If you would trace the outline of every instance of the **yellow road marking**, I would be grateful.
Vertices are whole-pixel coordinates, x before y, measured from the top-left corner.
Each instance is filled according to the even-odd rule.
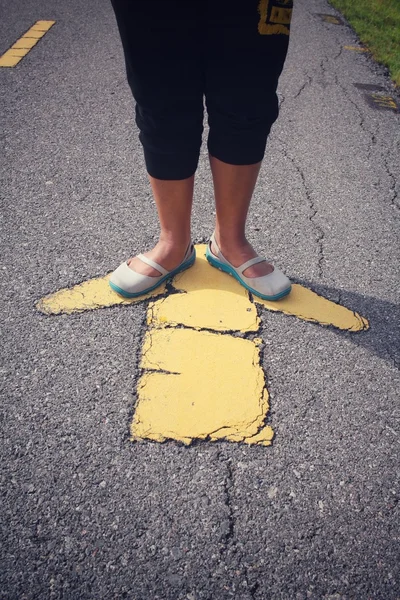
[[[108,283],[110,275],[104,277],[92,279],[70,288],[63,289],[41,299],[36,306],[39,311],[47,315],[54,314],[68,314],[117,305],[127,305],[137,303],[150,298],[161,295],[165,292],[165,284],[148,294],[132,299],[126,299],[114,292],[110,287]]]
[[[322,14],[320,15],[323,20],[324,21],[331,24],[335,24],[339,25],[342,24],[340,19],[339,19],[333,15],[326,14],[322,15]]]
[[[370,96],[375,104],[383,108],[388,108],[396,110],[397,109],[397,105],[395,101],[392,97],[388,96],[381,95],[377,93],[372,93]]]
[[[0,58],[0,67],[14,67],[20,62],[45,34],[55,23],[55,21],[46,21],[42,20],[36,22],[27,32],[12,45],[10,49],[5,52]]]
[[[159,296],[157,300],[150,302],[147,317],[148,328],[144,340],[141,364],[143,371],[138,384],[138,398],[131,430],[132,440],[147,439],[161,441],[171,439],[190,444],[194,439],[225,440],[270,446],[273,435],[272,428],[265,423],[269,408],[267,392],[260,360],[260,339],[249,340],[238,336],[242,333],[259,331],[260,321],[256,309],[247,292],[236,280],[210,266],[205,259],[205,245],[198,245],[196,263],[192,268],[175,277],[172,284],[177,293],[165,296],[165,285],[144,297],[132,300],[123,299],[112,291],[108,284],[108,276],[87,281],[72,288],[61,290],[40,300],[37,309],[46,314],[72,313],[111,305],[136,303]],[[267,302],[254,297],[255,302],[270,310],[296,316],[301,319],[352,331],[368,329],[368,321],[359,315],[318,295],[297,283],[288,297],[276,302]]]
[[[197,246],[197,259],[193,267],[175,277],[173,284],[174,288],[185,293],[170,295],[160,301],[150,305],[148,323],[158,327],[166,323],[171,325],[178,324],[190,327],[211,329],[217,331],[258,331],[260,322],[255,305],[250,302],[248,292],[231,277],[223,277],[220,271],[210,267],[205,258],[205,245]]]
[[[247,293],[238,282],[228,275],[210,266],[204,258],[206,244],[196,245],[197,255],[195,266],[175,277],[172,284],[176,290],[188,293],[193,300],[192,314],[197,314],[198,320],[196,326],[184,312],[175,317],[169,313],[169,305],[168,296],[162,300],[164,304],[164,309],[153,309],[148,321],[160,325],[168,319],[186,325],[219,330],[229,330],[256,331],[253,319],[252,304],[246,301]],[[300,319],[355,332],[368,329],[368,321],[357,313],[324,298],[301,285],[293,284],[291,295],[279,301],[268,302],[255,297],[255,301],[270,310],[292,315]],[[133,304],[165,294],[165,284],[145,296],[130,300],[123,298],[111,290],[108,284],[109,274],[107,276],[86,281],[73,287],[60,290],[41,299],[36,306],[39,311],[45,314],[68,314],[123,304]],[[207,302],[212,302],[212,308],[218,314],[223,303],[227,303],[227,311],[224,311],[223,319],[209,316],[209,307],[203,304],[207,296]],[[234,323],[229,315],[233,307],[247,311],[251,317],[248,322],[237,314]],[[214,298],[209,294],[205,296],[207,289],[215,294]],[[209,326],[212,318],[215,325]],[[187,302],[183,301],[182,306]]]
[[[280,34],[289,35],[290,31],[289,27],[292,13],[292,3],[287,0],[284,0],[284,4],[290,6],[285,8],[273,6],[272,7],[271,0],[260,0],[258,7],[258,11],[260,15],[260,19],[258,25],[258,31],[260,35],[278,35]]]
[[[146,332],[141,366],[145,371],[138,384],[138,401],[131,429],[132,439],[149,439],[161,442],[167,439],[173,439],[188,444],[194,439],[225,440],[270,445],[273,435],[271,427],[263,425],[268,409],[268,394],[265,388],[264,376],[260,363],[258,346],[252,341],[231,336],[189,329],[157,328]]]
[[[338,19],[332,16],[328,16],[328,15],[324,17],[324,21],[330,23],[334,24],[338,24],[339,23]]]
[[[269,310],[295,316],[302,320],[313,322],[334,327],[343,330],[347,330],[352,332],[356,332],[368,329],[368,321],[357,313],[350,310],[343,306],[334,303],[318,295],[314,292],[298,284],[293,284],[291,293],[286,297],[276,302],[271,302],[254,297],[255,302],[262,305]]]
[[[358,53],[364,53],[368,52],[368,49],[363,47],[346,45],[345,44],[344,49]]]
[[[292,9],[273,7],[271,11],[270,18],[271,23],[277,23],[285,25],[290,25],[292,16]]]

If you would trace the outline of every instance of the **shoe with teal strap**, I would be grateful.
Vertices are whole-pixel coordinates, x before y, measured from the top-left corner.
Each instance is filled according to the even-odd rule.
[[[244,287],[254,295],[265,300],[274,301],[279,300],[289,294],[291,290],[291,283],[284,273],[275,267],[271,273],[260,277],[247,277],[243,275],[244,271],[251,266],[259,263],[264,262],[264,258],[258,256],[249,260],[238,267],[234,267],[222,254],[216,242],[214,232],[210,239],[206,252],[206,259],[212,266],[231,275]],[[212,245],[216,251],[216,255],[211,249]]]
[[[196,256],[196,252],[192,243],[190,243],[183,259],[179,266],[172,270],[168,271],[158,264],[142,254],[137,255],[140,260],[158,271],[161,276],[147,276],[132,270],[129,266],[127,262],[122,263],[110,276],[109,285],[116,292],[126,298],[134,298],[145,294],[155,289],[168,279],[189,268],[194,264]]]

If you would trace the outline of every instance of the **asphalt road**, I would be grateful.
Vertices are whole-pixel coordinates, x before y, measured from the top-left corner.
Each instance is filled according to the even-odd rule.
[[[324,22],[318,13],[337,14],[324,0],[296,0],[289,57],[280,85],[281,115],[273,130],[249,220],[249,234],[259,252],[271,257],[295,280],[369,318],[370,330],[356,335],[268,312],[262,312],[263,364],[271,397],[270,421],[276,435],[270,449],[225,442],[199,442],[187,448],[177,443],[129,442],[129,425],[133,418],[140,349],[146,327],[144,305],[111,308],[71,315],[45,317],[34,306],[43,295],[113,270],[125,257],[149,247],[157,236],[157,223],[146,178],[114,16],[107,1],[0,1],[0,55],[40,18],[57,22],[16,68],[0,68],[1,112],[1,367],[2,493],[0,598],[9,600],[54,599],[249,600],[396,600],[400,599],[398,482],[399,454],[399,206],[399,114],[389,108],[374,109],[367,95],[375,90],[398,101],[384,71],[367,56],[344,48],[358,43],[348,26]],[[193,225],[194,241],[205,241],[213,228],[212,186],[204,148],[197,178]],[[371,84],[371,91],[354,84]]]

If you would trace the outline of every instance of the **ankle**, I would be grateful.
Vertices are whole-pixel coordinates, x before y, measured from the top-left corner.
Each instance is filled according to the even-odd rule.
[[[224,248],[227,250],[234,250],[240,248],[245,247],[249,245],[244,232],[231,232],[227,233],[216,230],[215,233],[215,238],[218,245],[221,249]]]
[[[191,240],[190,233],[182,235],[182,234],[177,235],[168,233],[161,232],[159,237],[158,244],[171,249],[178,250],[186,250],[188,247]]]

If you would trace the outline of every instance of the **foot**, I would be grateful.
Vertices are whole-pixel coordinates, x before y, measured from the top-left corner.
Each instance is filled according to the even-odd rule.
[[[236,268],[253,258],[257,257],[257,254],[249,242],[246,240],[239,242],[226,242],[222,241],[218,234],[215,234],[217,244],[218,244],[221,252],[226,259]],[[261,277],[269,274],[274,271],[274,267],[265,260],[265,261],[258,263],[247,268],[243,273],[244,277],[252,278]],[[218,252],[212,243],[211,250],[215,255]]]
[[[184,246],[181,244],[174,244],[160,240],[153,249],[148,252],[144,253],[144,255],[169,271],[173,270],[180,265],[184,257],[189,244],[188,241]],[[137,257],[133,257],[127,261],[129,268],[135,272],[152,277],[157,277],[161,275],[159,271],[143,262]]]

